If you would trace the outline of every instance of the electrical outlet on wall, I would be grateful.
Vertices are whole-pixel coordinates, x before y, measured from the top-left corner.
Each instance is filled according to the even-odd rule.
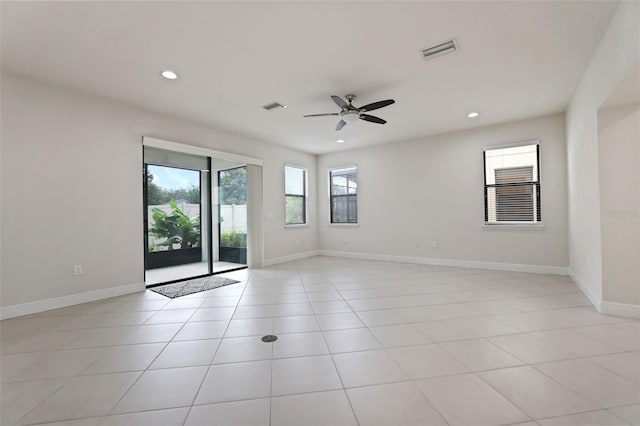
[[[433,240],[432,243],[432,248],[437,248],[438,246],[438,242],[435,240]]]
[[[74,265],[73,267],[73,271],[74,275],[78,276],[83,274],[83,266],[81,265]]]
[[[417,241],[413,241],[412,243],[412,247],[414,248],[418,248],[419,246],[418,242]]]

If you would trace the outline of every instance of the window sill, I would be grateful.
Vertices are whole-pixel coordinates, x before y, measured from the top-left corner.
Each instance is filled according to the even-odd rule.
[[[358,228],[360,224],[356,223],[330,223],[326,226],[330,227],[334,227],[339,228],[343,227],[352,228]]]
[[[544,224],[540,223],[483,223],[483,229],[518,229],[539,230],[544,230]]]
[[[309,226],[309,224],[305,224],[292,224],[284,225],[284,228],[287,229],[291,229],[308,228]]]

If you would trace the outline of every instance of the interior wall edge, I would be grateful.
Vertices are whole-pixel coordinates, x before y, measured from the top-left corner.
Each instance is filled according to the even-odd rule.
[[[602,313],[602,298],[593,293],[592,287],[588,286],[584,279],[577,275],[577,274],[570,266],[568,269],[569,275],[574,282],[578,287],[590,301],[597,311]]]

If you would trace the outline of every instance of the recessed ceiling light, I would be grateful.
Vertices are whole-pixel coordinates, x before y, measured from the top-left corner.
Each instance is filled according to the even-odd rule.
[[[477,112],[472,112],[467,115],[469,119],[470,118],[475,118],[479,116],[479,113]]]
[[[166,70],[162,72],[162,76],[167,79],[173,80],[178,78],[177,74],[174,72],[170,70]]]
[[[344,143],[345,141],[342,139],[338,139],[336,142],[340,144]]]

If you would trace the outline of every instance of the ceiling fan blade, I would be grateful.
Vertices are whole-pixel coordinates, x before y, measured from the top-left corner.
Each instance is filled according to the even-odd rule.
[[[381,108],[385,107],[394,103],[395,103],[395,100],[391,99],[387,99],[389,100],[385,100],[372,103],[366,105],[360,108],[361,111],[366,112],[372,111]]]
[[[375,123],[381,124],[385,124],[387,121],[378,117],[366,114],[360,114],[359,118],[363,120]]]
[[[344,109],[344,108],[348,108],[348,103],[344,100],[338,96],[334,95],[331,96],[331,97],[334,102],[341,108]]]
[[[340,114],[338,113],[323,113],[321,114],[315,114],[305,115],[302,117],[312,117],[329,116],[337,116]]]
[[[338,123],[335,130],[338,131],[340,130],[347,124],[346,121],[345,121],[341,119]]]

